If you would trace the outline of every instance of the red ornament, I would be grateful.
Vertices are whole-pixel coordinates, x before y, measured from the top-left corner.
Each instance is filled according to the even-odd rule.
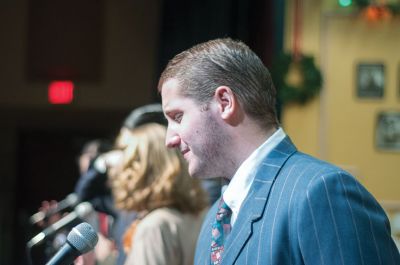
[[[392,15],[390,10],[386,7],[382,5],[370,5],[363,10],[363,15],[367,20],[371,21],[375,21],[387,19],[391,18]]]

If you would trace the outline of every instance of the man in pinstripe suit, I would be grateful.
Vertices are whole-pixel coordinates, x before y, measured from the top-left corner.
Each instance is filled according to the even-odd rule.
[[[244,43],[228,39],[216,39],[196,46],[175,56],[169,63],[160,78],[159,87],[162,97],[164,112],[168,120],[167,146],[180,149],[188,164],[190,174],[194,177],[222,176],[230,182],[222,196],[232,212],[230,223],[232,230],[224,239],[222,257],[212,264],[375,264],[400,264],[399,252],[391,238],[389,222],[383,210],[370,193],[351,175],[338,167],[299,152],[279,125],[276,117],[275,104],[276,92],[269,73],[260,60]],[[211,232],[218,206],[217,202],[210,210],[204,222],[197,244],[195,264],[211,264]]]

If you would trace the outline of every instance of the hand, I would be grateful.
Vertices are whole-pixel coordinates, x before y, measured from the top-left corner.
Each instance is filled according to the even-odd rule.
[[[74,264],[75,265],[94,265],[96,264],[96,260],[95,253],[93,250],[89,252],[82,255],[75,259]]]
[[[94,250],[80,256],[75,260],[74,265],[93,265],[97,264],[96,261],[100,264],[115,264],[117,256],[117,251],[115,245],[115,243],[109,239],[103,236],[102,234],[98,233],[99,240],[98,241]]]
[[[57,213],[52,215],[47,219],[43,219],[43,220],[38,222],[38,226],[43,228],[48,226],[56,222],[61,219],[62,215],[59,213]],[[50,200],[52,201],[42,201],[41,206],[40,208],[39,206],[39,211],[44,213],[45,214],[48,212],[57,208],[58,202],[54,200]]]

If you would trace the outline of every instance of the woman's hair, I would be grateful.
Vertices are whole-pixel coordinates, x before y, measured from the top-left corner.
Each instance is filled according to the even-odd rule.
[[[144,211],[150,211],[162,207],[173,207],[183,212],[198,213],[207,206],[205,194],[200,185],[199,181],[190,177],[187,171],[187,166],[177,149],[168,149],[165,145],[166,127],[155,123],[145,124],[130,131],[128,144],[123,151],[124,152],[122,165],[110,171],[110,175],[112,188],[116,206],[121,209],[125,210]]]

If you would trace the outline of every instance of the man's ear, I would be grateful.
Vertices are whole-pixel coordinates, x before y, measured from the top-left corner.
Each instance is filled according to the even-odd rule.
[[[237,99],[233,92],[229,87],[225,86],[220,86],[215,90],[215,94],[214,95],[215,99],[218,104],[220,114],[222,119],[223,119],[229,122],[229,121],[233,119],[236,111],[237,111],[238,104]]]

